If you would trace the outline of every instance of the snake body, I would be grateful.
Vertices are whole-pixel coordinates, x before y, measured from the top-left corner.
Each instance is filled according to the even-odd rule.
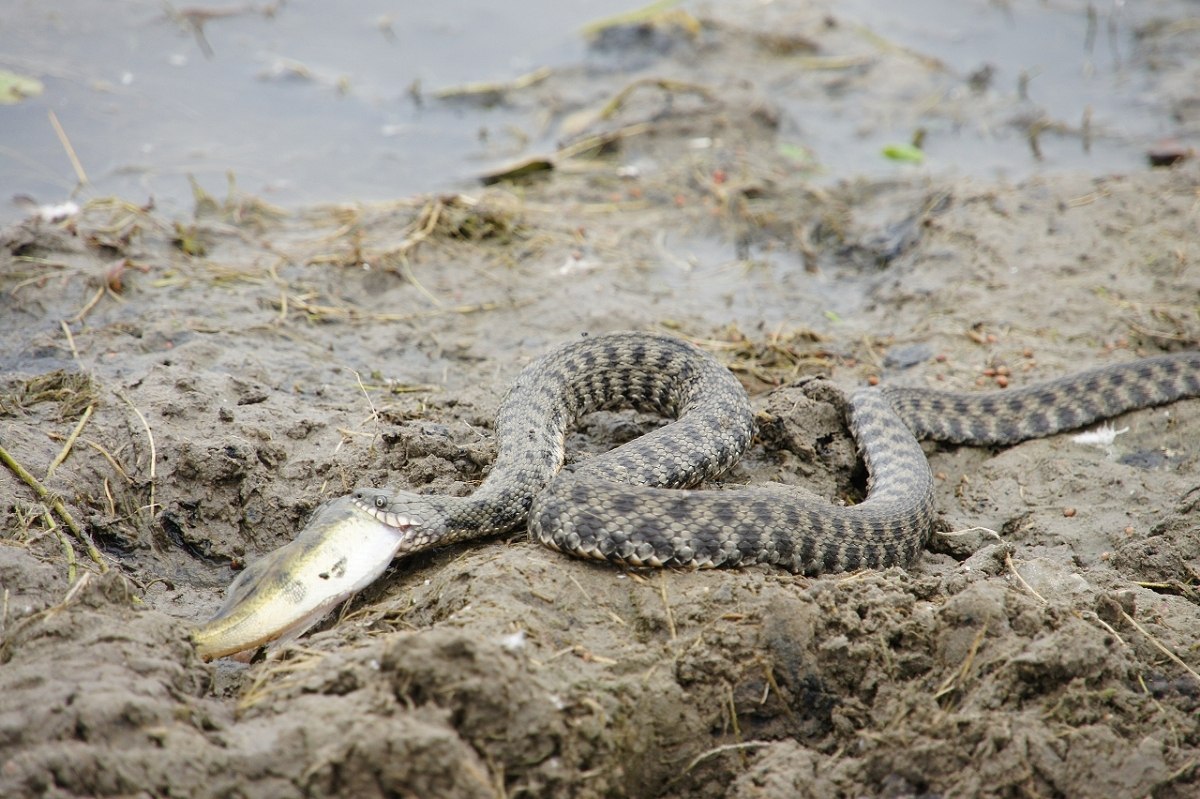
[[[1200,352],[1184,352],[1098,368],[1024,388],[978,393],[958,393],[906,387],[863,388],[848,397],[849,424],[870,473],[866,500],[854,506],[840,506],[782,487],[681,492],[727,470],[751,444],[755,426],[749,401],[739,381],[713,357],[693,345],[671,337],[639,333],[617,333],[580,339],[543,356],[522,371],[501,403],[496,417],[497,459],[483,483],[467,498],[362,488],[352,494],[355,506],[403,534],[398,554],[511,530],[525,521],[534,540],[569,554],[634,566],[730,567],[765,562],[806,574],[910,564],[922,550],[933,527],[933,479],[918,438],[981,445],[1001,445],[1062,432],[1132,410],[1200,395]],[[676,418],[669,424],[606,453],[563,469],[566,434],[580,416],[595,410],[630,406]]]

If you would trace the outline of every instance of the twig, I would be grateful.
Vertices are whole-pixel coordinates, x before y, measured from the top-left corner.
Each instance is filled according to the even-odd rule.
[[[576,578],[573,573],[568,573],[568,576],[571,581],[581,593],[588,604],[591,605],[596,604],[590,594]]]
[[[458,86],[444,88],[433,92],[433,96],[439,99],[447,99],[496,94],[503,94],[509,91],[521,90],[535,85],[547,79],[553,74],[551,69],[547,67],[541,67],[529,73],[519,76],[510,82],[483,82],[469,83]]]
[[[379,420],[379,414],[366,387],[361,379],[360,373],[356,370],[351,370],[355,376],[357,383],[367,402],[371,412],[370,416],[370,420],[375,421]]]
[[[653,22],[655,18],[672,8],[679,5],[679,0],[658,0],[640,8],[591,21],[584,26],[581,32],[588,37],[593,37],[600,34],[608,29],[619,26],[634,26]]]
[[[735,698],[732,685],[726,681],[725,685],[730,716],[730,721],[735,739],[742,739],[742,734],[738,718]]]
[[[646,122],[638,122],[610,131],[589,136],[579,141],[562,148],[555,152],[554,157],[558,160],[564,160],[575,157],[613,142],[634,137],[653,130],[653,124]]]
[[[59,517],[78,540],[85,545],[90,558],[98,565],[102,573],[107,572],[108,567],[101,556],[90,536],[75,521],[60,499],[56,497],[30,473],[14,459],[4,447],[0,444],[0,460],[16,476],[32,489],[39,499],[47,504]]]
[[[1142,690],[1144,695],[1153,703],[1160,713],[1165,713],[1165,709],[1159,701],[1146,683],[1143,674],[1139,672],[1137,678],[1139,686]]]
[[[128,404],[141,422],[147,434],[150,450],[149,478],[150,482],[150,501],[148,509],[152,517],[156,506],[155,497],[156,457],[156,446],[150,426],[142,413],[124,393],[117,391],[118,396]]]
[[[35,624],[55,616],[68,608],[84,587],[89,584],[91,577],[91,572],[85,572],[70,587],[61,602],[24,617],[17,621],[11,630],[4,629],[5,634],[0,640],[0,662],[4,662],[8,649],[18,634]],[[7,590],[5,596],[6,605],[5,616],[7,616]]]
[[[62,534],[49,511],[47,510],[44,514],[45,521],[49,529],[54,532],[60,543],[63,548],[67,560],[68,572],[68,584],[74,584],[76,576],[76,556],[74,548],[67,537]]]
[[[349,307],[327,306],[311,303],[299,296],[291,296],[286,302],[296,310],[312,317],[353,322],[381,323],[410,321],[452,314],[468,314],[497,309],[504,306],[496,302],[486,302],[448,307],[442,307],[409,313],[383,313],[371,312]],[[285,303],[278,300],[272,300],[281,308],[285,307]],[[511,307],[518,307],[523,303],[517,303]]]
[[[93,412],[94,405],[89,405],[85,410],[76,426],[68,437],[63,447],[47,469],[45,480],[48,481],[52,476],[57,467],[63,463],[68,456],[73,446]]]
[[[1102,627],[1108,632],[1123,646],[1129,647],[1129,645],[1116,629],[1106,622],[1096,614],[1092,612],[1093,613],[1081,614],[1081,617],[1089,621],[1094,621]]]
[[[101,285],[85,305],[72,317],[70,321],[78,323],[90,312],[105,294],[107,289],[106,286]]]
[[[110,487],[108,477],[105,475],[103,482],[104,492],[109,505],[109,512],[112,517],[116,517],[117,513],[116,511],[115,500]]]
[[[1005,553],[1005,561],[1008,568],[1024,588],[1043,604],[1048,604],[1047,600],[1038,593],[1022,576],[1017,569],[1013,561],[1010,553]]]
[[[46,609],[47,615],[52,615],[66,608],[90,581],[90,573],[85,573],[80,580],[70,586],[63,599],[58,605]]]
[[[973,639],[967,653],[959,667],[956,671],[947,677],[934,695],[935,700],[949,693],[965,681],[977,655],[980,646],[986,636],[988,625],[986,621]]]
[[[1200,674],[1161,642],[1125,611],[1121,609],[1121,615],[1124,620],[1130,624],[1143,635],[1157,648],[1171,660],[1182,668],[1200,684]]]
[[[83,439],[83,442],[90,446],[106,458],[115,471],[125,480],[127,484],[131,485],[135,482],[110,452],[99,444],[88,439]]]
[[[974,526],[958,530],[938,533],[939,536],[947,538],[961,536],[976,532],[982,532],[988,534],[989,539],[990,537],[1003,544],[1004,540],[1000,534],[992,529],[980,526]]]
[[[662,78],[639,78],[630,83],[609,100],[598,114],[598,119],[608,119],[620,109],[634,92],[643,87],[656,87],[667,93],[690,93],[699,95],[706,100],[714,100],[714,93],[708,87],[698,84]]]
[[[410,227],[410,231],[415,228],[415,232],[407,235],[395,252],[398,259],[401,275],[431,302],[437,307],[443,307],[443,303],[420,283],[412,272],[408,257],[408,253],[416,248],[419,244],[427,239],[435,231],[446,204],[440,200],[436,200],[426,205],[415,223]],[[424,217],[424,224],[420,223]]]
[[[79,364],[79,354],[76,346],[69,326],[66,320],[60,320],[60,324],[70,347],[74,360]]]
[[[732,751],[761,748],[771,745],[771,741],[755,740],[737,743],[721,745],[705,751],[696,756],[692,760],[684,770],[685,774],[689,772],[703,761],[727,751]]]
[[[666,574],[665,570],[660,572],[660,591],[666,614],[670,637],[672,641],[677,640],[676,628],[671,607],[669,602],[667,593]]]
[[[54,111],[48,111],[50,121],[60,141],[63,146],[76,174],[79,185],[85,185],[89,183],[88,178],[78,157]]]
[[[444,303],[435,295],[419,282],[412,270],[408,257],[405,255],[400,255],[398,261],[400,270],[402,277],[412,285],[432,303],[437,307],[443,307]]]

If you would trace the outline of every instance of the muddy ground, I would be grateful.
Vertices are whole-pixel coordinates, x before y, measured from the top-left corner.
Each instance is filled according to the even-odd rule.
[[[818,373],[845,389],[873,381],[994,390],[1146,354],[1196,347],[1200,334],[1200,168],[1195,161],[1111,177],[1049,174],[1014,185],[901,174],[888,181],[817,182],[780,138],[796,134],[771,102],[772,82],[803,43],[842,56],[847,34],[825,17],[796,15],[789,40],[767,16],[695,30],[668,26],[640,71],[558,75],[507,100],[572,113],[595,109],[637,77],[687,78],[706,89],[645,87],[609,116],[575,117],[551,169],[523,182],[383,204],[280,213],[250,196],[198,196],[195,219],[170,220],[132,202],[98,200],[64,223],[26,222],[0,235],[0,445],[31,477],[0,469],[0,794],[7,796],[207,796],[1190,797],[1200,792],[1200,408],[1196,399],[1115,419],[1116,440],[1100,447],[1060,436],[1000,450],[927,445],[938,483],[939,532],[915,567],[807,579],[760,566],[732,572],[627,571],[573,560],[530,544],[521,533],[420,555],[400,563],[309,637],[249,662],[200,663],[187,632],[213,612],[236,567],[292,538],[316,505],[359,484],[469,493],[492,460],[491,419],[505,386],[528,360],[581,333],[628,328],[671,332],[698,342],[729,364],[751,390],[761,429],[753,451],[726,481],[800,483],[836,502],[861,498],[864,479],[833,394],[798,384]],[[890,49],[874,53],[868,67],[805,73],[814,93],[880,92],[892,83],[955,80]],[[575,459],[650,430],[659,420],[615,412],[591,416],[569,442]],[[1177,30],[1157,43],[1148,29],[1145,47],[1189,46]]]

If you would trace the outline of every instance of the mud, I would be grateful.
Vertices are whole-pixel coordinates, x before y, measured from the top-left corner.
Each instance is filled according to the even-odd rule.
[[[865,485],[834,389],[809,377],[824,374],[842,389],[875,381],[989,390],[1144,354],[1195,347],[1200,336],[1200,167],[1194,162],[1122,175],[1051,174],[1014,185],[918,176],[817,185],[780,145],[780,122],[766,91],[782,57],[774,39],[725,33],[723,56],[705,62],[706,95],[634,102],[589,131],[598,148],[556,155],[553,171],[530,182],[383,204],[280,213],[250,196],[200,197],[194,219],[171,220],[125,201],[97,201],[63,224],[28,222],[3,231],[0,252],[0,445],[51,493],[41,498],[9,468],[0,471],[0,794],[7,796],[574,796],[746,797],[909,796],[1194,796],[1200,788],[1200,402],[1192,400],[1115,419],[1116,440],[1102,447],[1060,436],[1004,449],[927,446],[938,481],[939,532],[915,567],[808,579],[761,567],[728,572],[629,571],[570,560],[513,535],[435,551],[404,560],[309,636],[249,662],[200,663],[186,635],[213,612],[236,567],[290,539],[319,502],[364,484],[466,494],[484,475],[494,453],[490,422],[505,386],[529,359],[582,332],[631,328],[674,332],[716,352],[751,389],[761,431],[753,452],[725,480],[801,485],[833,501],[855,501]],[[615,413],[593,415],[569,441],[573,459],[629,439],[660,423],[649,416]],[[514,101],[538,105],[554,94],[580,108],[619,90],[630,74],[560,75]],[[643,69],[685,72],[697,56],[678,37]],[[761,67],[761,84],[715,78],[723,64]]]

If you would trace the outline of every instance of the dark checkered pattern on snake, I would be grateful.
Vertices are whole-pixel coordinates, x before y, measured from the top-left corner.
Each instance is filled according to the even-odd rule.
[[[754,431],[750,401],[737,379],[714,358],[690,344],[671,337],[639,333],[617,333],[584,338],[553,351],[522,371],[500,405],[495,426],[499,453],[487,477],[471,497],[450,497],[361,488],[354,493],[356,504],[384,523],[406,530],[401,553],[507,531],[526,521],[532,537],[549,547],[578,556],[634,566],[730,567],[764,562],[808,574],[909,564],[921,552],[933,527],[933,478],[918,438],[982,445],[1001,445],[1054,434],[1131,410],[1200,395],[1200,352],[1184,352],[1099,368],[1023,388],[971,394],[903,387],[864,388],[849,397],[849,424],[870,474],[868,496],[858,505],[838,506],[798,491],[778,487],[680,492],[724,472],[749,448]],[[627,406],[675,417],[675,421],[606,453],[562,470],[566,433],[579,417],[594,410]]]

